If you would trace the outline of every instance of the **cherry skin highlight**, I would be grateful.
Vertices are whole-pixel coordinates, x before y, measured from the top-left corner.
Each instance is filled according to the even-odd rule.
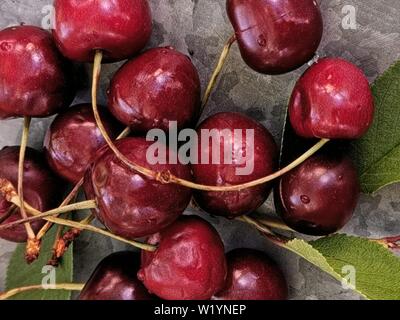
[[[308,69],[298,81],[294,89],[289,105],[289,111],[290,121],[296,133],[301,136],[307,138],[348,139],[358,139],[366,133],[373,122],[374,112],[374,99],[367,78],[360,69],[348,61],[338,58],[325,58],[320,60]]]
[[[225,286],[212,300],[287,300],[288,296],[288,287],[284,276],[282,272],[275,262],[270,259],[265,253],[256,250],[246,249],[237,249],[227,253],[228,274]]]
[[[55,173],[72,183],[78,183],[83,177],[85,172],[96,156],[96,151],[106,144],[105,140],[97,126],[93,113],[91,104],[82,104],[71,107],[57,116],[48,130],[45,138],[44,147],[45,155],[48,163]],[[100,108],[100,114],[103,123],[108,133],[114,140],[123,129],[123,128],[109,113],[105,108]]]
[[[57,113],[71,103],[75,92],[72,81],[71,66],[61,55],[58,51],[50,33],[40,28],[32,26],[15,26],[0,31],[0,77],[1,81],[0,100],[0,119],[29,116],[34,117],[47,117]]]
[[[109,108],[116,118],[136,132],[142,133],[155,128],[168,131],[170,121],[176,121],[179,129],[189,127],[193,125],[199,114],[201,87],[198,72],[189,57],[169,47],[157,48],[149,50],[125,64],[116,74],[111,82],[109,93]]]
[[[323,23],[319,6],[315,0],[227,0],[227,12],[234,29],[235,33],[243,59],[251,68],[260,73],[273,75],[286,73],[294,70],[306,63],[314,56],[322,39]]]
[[[97,216],[111,232],[128,239],[134,239],[151,235],[166,227],[177,219],[184,211],[190,202],[192,193],[190,189],[174,184],[164,184],[148,178],[130,169],[119,160],[110,149],[104,148],[99,150],[100,156],[95,160],[86,177],[86,187],[88,199],[94,195],[98,205]],[[192,179],[189,166],[179,164],[149,164],[147,152],[154,143],[147,141],[143,138],[125,138],[115,143],[120,152],[134,163],[157,172],[163,172],[168,171],[175,176],[188,180]],[[161,157],[165,156],[168,163],[173,151],[163,148],[160,142],[155,145],[160,147],[157,154]]]
[[[283,177],[279,184],[279,190],[276,204],[285,222],[293,229],[301,233],[314,236],[322,236],[331,234],[336,232],[343,228],[352,217],[357,205],[360,194],[360,187],[357,172],[350,158],[339,152],[327,149],[315,155],[306,161],[301,165]]]
[[[223,243],[216,230],[207,221],[195,216],[182,216],[175,223],[149,239],[148,243],[158,245],[158,249],[154,252],[148,252],[142,251],[142,266],[138,276],[150,292],[165,300],[207,300],[223,288],[227,270]]]
[[[192,167],[195,183],[216,186],[227,186],[243,184],[272,174],[277,168],[278,149],[273,138],[267,129],[260,124],[248,117],[237,113],[219,113],[205,120],[197,129],[199,140],[199,156],[201,160],[198,165],[193,163]],[[272,184],[264,184],[252,188],[229,192],[213,192],[195,191],[195,200],[201,208],[210,214],[232,218],[251,213],[264,203],[272,189]],[[224,132],[228,132],[232,135],[226,139],[221,138],[213,139],[201,135],[204,129],[208,132],[215,131],[224,136]],[[234,150],[231,165],[224,160],[224,150],[228,147],[230,151]],[[220,158],[216,159],[218,164],[213,164],[213,155],[219,147],[220,153]],[[250,140],[251,134],[247,135],[246,130],[251,130],[254,134],[254,142]],[[247,166],[242,159],[243,155],[248,157]],[[241,130],[237,137],[234,130]],[[237,169],[248,168],[240,173]],[[217,145],[212,141],[216,141]]]
[[[151,11],[147,0],[117,0],[109,1],[87,0],[83,1],[77,0],[55,0],[55,28],[53,32],[60,50],[65,56],[74,61],[87,62],[93,62],[95,51],[100,49],[103,53],[104,61],[112,62],[126,59],[136,54],[142,50],[150,39],[152,30]]]
[[[143,286],[142,282],[138,280],[137,275],[140,265],[140,253],[126,251],[112,254],[101,261],[86,284],[79,297],[79,300],[124,300],[128,301],[151,300],[154,298],[148,293],[146,288]]]
[[[24,200],[37,210],[44,212],[57,207],[61,201],[64,189],[61,185],[60,180],[56,178],[48,167],[44,158],[40,152],[27,147],[24,165]],[[5,147],[0,152],[0,178],[9,180],[17,189],[18,177],[18,173],[19,147]],[[0,230],[0,238],[14,242],[25,242],[27,238],[26,230],[23,224],[9,229]],[[12,209],[12,204],[6,201],[4,197],[0,193],[0,219],[6,216],[10,209]],[[22,219],[19,209],[16,209],[8,218],[3,221],[4,225]],[[36,233],[44,225],[45,221],[41,220],[37,220],[31,223],[32,228]]]

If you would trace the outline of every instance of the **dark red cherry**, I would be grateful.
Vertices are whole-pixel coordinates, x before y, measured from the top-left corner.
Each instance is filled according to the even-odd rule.
[[[96,156],[96,151],[106,144],[105,140],[97,126],[93,115],[92,106],[88,103],[71,107],[56,117],[47,132],[44,144],[45,155],[50,166],[57,174],[71,182],[76,183],[83,177],[86,170]],[[105,108],[100,108],[100,115],[107,131],[112,138],[116,138],[123,128],[109,113]]]
[[[325,58],[320,60],[308,69],[298,81],[293,91],[289,106],[290,121],[297,134],[305,138],[350,139],[357,139],[364,135],[372,124],[374,115],[374,99],[367,78],[360,69],[348,61],[338,58]]]
[[[117,61],[126,59],[134,55],[143,49],[147,43],[151,35],[152,30],[151,11],[147,0],[117,0],[109,1],[87,0],[83,1],[77,0],[55,0],[55,29],[53,32],[58,45],[62,53],[67,57],[72,60],[83,62],[93,62],[95,50],[102,50],[104,55],[105,61]]]
[[[173,222],[184,212],[190,202],[192,193],[190,189],[174,184],[163,184],[145,177],[130,169],[118,160],[112,150],[99,150],[100,155],[95,161],[90,170],[90,174],[85,176],[91,180],[91,185],[86,186],[89,196],[94,193],[99,209],[97,213],[98,217],[111,232],[129,239],[133,239],[152,235]],[[186,180],[191,180],[190,167],[182,164],[152,164],[150,147],[155,145],[142,138],[127,138],[116,142],[117,148],[132,162],[157,172],[163,172],[168,171],[174,175]],[[166,148],[160,143],[155,143],[159,147],[158,154],[160,158],[165,156],[167,163],[173,151]]]
[[[227,7],[228,15],[233,26],[243,59],[255,71],[266,74],[282,74],[296,69],[310,60],[314,55],[321,41],[323,30],[323,22],[319,6],[315,0],[227,0]]]
[[[223,243],[216,230],[207,221],[195,216],[182,216],[175,223],[149,239],[150,244],[158,245],[158,249],[154,253],[142,251],[142,267],[138,274],[139,279],[143,282],[149,291],[166,300],[208,300],[223,287],[227,270]]]
[[[140,254],[133,252],[126,251],[112,254],[101,261],[86,284],[79,297],[79,300],[152,300],[152,297],[142,283],[137,277],[137,273],[140,267]]]
[[[299,232],[310,235],[321,236],[334,233],[343,228],[352,217],[358,202],[360,194],[360,187],[357,172],[350,158],[333,149],[325,149],[305,162],[282,178],[279,184],[279,193],[276,203],[285,221],[290,227]]]
[[[116,118],[137,132],[146,132],[154,128],[168,130],[170,121],[176,121],[179,129],[193,125],[199,113],[201,87],[198,72],[188,57],[171,48],[156,48],[147,51],[131,61],[127,62],[116,74],[111,82],[109,97],[109,108]]]
[[[29,26],[18,26],[0,30],[0,77],[1,81],[0,96],[0,119],[28,116],[37,117],[46,117],[55,114],[71,103],[74,93],[74,88],[70,71],[71,67],[58,51],[50,33],[37,27]]]
[[[63,193],[63,188],[60,181],[54,176],[48,167],[44,158],[39,152],[27,147],[24,168],[24,200],[33,207],[43,212],[57,207],[60,203]],[[18,173],[19,147],[6,147],[0,151],[0,178],[9,180],[17,188]],[[24,225],[20,225],[10,229],[0,230],[0,238],[15,242],[24,242],[28,239]],[[13,210],[12,204],[6,201],[2,195],[0,195],[0,219],[4,218],[9,213],[13,212],[8,218],[3,221],[3,224],[11,223],[22,218],[19,209]],[[32,228],[36,232],[44,225],[44,221],[40,220],[31,223]]]
[[[278,265],[262,252],[256,250],[246,249],[236,249],[227,254],[228,274],[224,289],[215,296],[213,300],[286,300],[288,297],[288,287],[284,276]]]
[[[197,129],[199,145],[199,163],[192,165],[195,182],[202,184],[216,186],[229,186],[243,184],[266,176],[273,173],[277,167],[278,149],[273,138],[267,129],[260,124],[248,117],[237,113],[219,113],[205,120]],[[199,191],[195,193],[196,202],[206,211],[211,214],[224,216],[232,218],[250,213],[263,204],[268,197],[272,189],[271,183],[251,188],[232,192],[207,192]],[[225,161],[224,150],[232,155],[232,162]],[[213,133],[212,139],[203,133]],[[219,158],[217,151],[221,153]]]

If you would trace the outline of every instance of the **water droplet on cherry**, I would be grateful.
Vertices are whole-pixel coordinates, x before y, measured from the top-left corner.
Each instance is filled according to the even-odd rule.
[[[312,201],[311,200],[308,196],[304,195],[303,194],[300,198],[303,204],[308,204]]]
[[[6,42],[2,42],[0,45],[0,49],[3,51],[8,51],[12,48],[11,44],[5,41]]]
[[[259,35],[258,40],[257,38],[257,42],[261,47],[265,47],[267,42],[264,36],[263,35]]]

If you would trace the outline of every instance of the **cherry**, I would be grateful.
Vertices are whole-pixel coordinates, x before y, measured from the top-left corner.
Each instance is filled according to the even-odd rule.
[[[360,187],[357,172],[350,158],[346,156],[341,152],[328,148],[313,156],[281,179],[276,204],[283,218],[288,225],[295,230],[308,235],[321,236],[330,234],[336,232],[346,225],[351,218],[357,205],[360,194]]]
[[[67,57],[72,60],[83,62],[93,62],[94,56],[96,50],[102,50],[105,58],[108,62],[123,60],[134,55],[144,48],[150,38],[152,30],[151,13],[149,5],[147,0],[119,0],[107,1],[89,0],[85,1],[71,0],[55,0],[55,26],[54,35],[61,52]]]
[[[126,251],[112,254],[101,261],[86,284],[79,297],[79,300],[152,300],[152,297],[142,283],[138,280],[137,275],[140,265],[140,254],[133,252]]]
[[[227,253],[228,273],[227,280],[224,289],[215,296],[213,300],[286,300],[288,297],[288,287],[284,276],[277,264],[262,252],[256,250],[246,249],[237,249]]]
[[[88,197],[94,194],[98,204],[97,216],[111,232],[128,239],[132,239],[152,235],[173,222],[184,212],[190,202],[192,193],[190,189],[174,184],[164,184],[148,178],[136,172],[131,170],[118,159],[110,149],[99,149],[99,155],[85,177],[90,180],[86,182]],[[116,146],[121,153],[134,163],[157,172],[169,172],[173,175],[191,181],[190,167],[180,164],[149,164],[147,152],[154,143],[147,141],[143,138],[126,138],[116,142]],[[158,142],[159,148],[158,153],[160,157],[165,156],[167,161],[173,153]]]
[[[199,157],[204,154],[198,164],[193,164],[192,168],[195,182],[208,185],[223,186],[237,185],[261,178],[273,173],[277,167],[278,149],[271,135],[265,127],[248,117],[237,113],[219,113],[204,121],[198,128],[197,132],[199,137]],[[229,192],[211,192],[199,191],[195,192],[195,198],[200,207],[211,214],[224,216],[232,218],[250,213],[263,204],[272,190],[272,184],[264,184],[252,188]],[[203,130],[213,130],[217,138],[215,146],[212,139],[202,135]],[[225,163],[224,150],[228,147],[232,151],[232,164]],[[249,171],[239,175],[238,169],[247,167],[240,158],[244,156],[248,157]],[[219,147],[220,153],[220,159],[216,159],[218,164],[213,164],[212,158]],[[254,134],[254,141],[247,141],[248,136],[245,130],[251,130]],[[228,139],[217,137],[217,133],[223,135],[226,131],[232,134]],[[236,135],[234,130],[241,130],[240,135]]]
[[[147,240],[151,244],[158,244],[158,249],[154,252],[142,252],[142,267],[138,274],[139,278],[150,291],[165,300],[208,300],[223,287],[227,272],[224,251],[224,246],[220,237],[215,229],[207,221],[195,216],[182,216],[173,224]]]
[[[80,181],[89,165],[94,159],[97,150],[106,144],[102,135],[96,124],[91,104],[82,104],[71,107],[57,116],[51,125],[47,132],[44,144],[46,158],[51,168],[59,175],[69,181],[76,184]],[[100,109],[103,122],[108,132],[112,138],[116,138],[120,131],[122,131],[122,126],[117,123],[105,108]]]
[[[348,61],[338,58],[325,58],[320,60],[308,69],[298,81],[294,89],[289,106],[290,121],[297,134],[305,138],[350,139],[356,139],[362,137],[372,124],[374,115],[374,99],[367,78],[360,69]]]
[[[46,117],[55,114],[71,103],[74,93],[74,87],[71,80],[70,66],[57,50],[52,37],[49,32],[34,26],[18,26],[0,30],[0,77],[1,81],[0,100],[0,119],[29,116],[34,117]]]
[[[63,188],[60,187],[60,182],[52,173],[48,167],[43,156],[37,151],[27,147],[24,165],[24,197],[25,201],[38,210],[44,212],[52,209],[59,205],[62,196]],[[16,187],[18,178],[19,147],[5,147],[0,152],[0,178],[7,179]],[[4,197],[0,194],[0,219],[2,219],[4,224],[11,223],[22,218],[19,209],[15,209],[12,204],[6,201]],[[18,226],[0,231],[0,238],[15,242],[25,242],[27,239],[27,234],[24,225],[18,225]],[[30,224],[36,233],[46,223],[42,220],[36,220]],[[5,217],[10,213],[12,214],[7,218]]]
[[[137,132],[146,132],[154,128],[168,130],[170,121],[177,121],[179,130],[194,124],[199,112],[201,87],[198,72],[188,57],[169,47],[151,49],[125,64],[116,74],[111,83],[109,94],[109,108],[116,118]]]
[[[321,41],[323,30],[323,23],[319,6],[315,0],[227,0],[227,7],[228,15],[233,26],[243,59],[255,71],[266,74],[282,74],[296,69],[310,60],[314,55]]]

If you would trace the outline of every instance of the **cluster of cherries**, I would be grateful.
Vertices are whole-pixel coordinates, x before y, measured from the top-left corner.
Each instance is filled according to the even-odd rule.
[[[225,255],[223,242],[214,228],[202,218],[182,215],[193,197],[197,204],[209,214],[233,218],[252,213],[264,203],[273,189],[272,182],[234,191],[193,190],[180,184],[159,182],[131,169],[107,145],[93,113],[91,103],[69,107],[75,94],[73,69],[67,59],[79,62],[93,62],[96,52],[101,52],[105,62],[113,62],[135,57],[123,65],[111,81],[108,93],[108,108],[100,107],[101,120],[108,135],[115,140],[125,125],[130,127],[132,136],[115,141],[115,147],[132,163],[159,172],[168,172],[176,177],[199,184],[219,187],[240,185],[272,174],[279,168],[278,147],[268,130],[254,120],[237,113],[219,113],[205,120],[196,130],[232,131],[231,141],[220,140],[221,151],[228,144],[235,150],[246,150],[246,142],[234,138],[234,129],[254,129],[254,171],[248,176],[237,176],[238,160],[233,158],[233,164],[148,164],[145,154],[151,144],[142,135],[155,128],[167,131],[170,121],[177,121],[179,129],[195,126],[201,112],[201,88],[197,70],[188,57],[170,47],[154,48],[139,54],[149,40],[152,28],[151,13],[147,0],[115,0],[104,5],[98,0],[55,0],[56,18],[53,34],[33,26],[11,27],[0,32],[0,118],[25,117],[45,117],[59,113],[47,132],[44,144],[44,155],[28,148],[24,168],[25,201],[42,212],[57,206],[65,181],[76,184],[84,177],[84,187],[87,198],[97,200],[96,217],[113,233],[130,240],[148,236],[148,243],[156,246],[155,252],[143,251],[140,259],[135,253],[123,252],[107,257],[98,267],[80,295],[80,299],[151,299],[153,294],[162,299],[287,299],[287,285],[280,269],[261,252],[244,249],[236,250]],[[281,74],[297,69],[313,57],[321,41],[323,26],[320,10],[315,0],[227,0],[227,9],[243,59],[252,69],[264,74]],[[374,108],[373,99],[366,76],[352,63],[336,58],[324,58],[313,64],[297,82],[289,104],[290,123],[298,136],[309,139],[356,139],[366,133],[373,120]],[[282,177],[276,187],[276,204],[285,222],[294,230],[311,235],[325,235],[338,231],[349,221],[356,207],[360,190],[356,170],[349,158],[339,151],[328,146]],[[17,184],[19,147],[8,147],[0,151],[0,177]],[[2,224],[21,219],[20,211],[0,195],[0,217]],[[23,224],[0,232],[0,238],[23,243],[27,238]],[[209,145],[209,149],[198,151],[211,156],[214,146],[199,141],[199,148]],[[31,225],[36,232],[45,224],[40,220]],[[172,157],[173,150],[166,149],[166,158]]]

